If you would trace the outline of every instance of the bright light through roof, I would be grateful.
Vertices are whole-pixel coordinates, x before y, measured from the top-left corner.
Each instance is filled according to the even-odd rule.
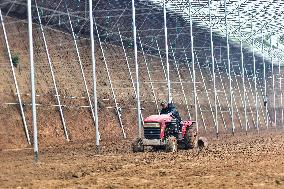
[[[284,23],[284,1],[280,0],[264,0],[260,1],[246,0],[228,0],[227,5],[229,34],[230,40],[236,43],[239,43],[240,36],[239,29],[239,18],[240,20],[243,40],[246,48],[251,49],[252,36],[255,36],[255,47],[259,55],[262,51],[262,35],[261,30],[263,31],[264,41],[264,54],[267,59],[273,58],[273,63],[278,64],[278,60],[284,60],[284,35],[283,31]],[[225,23],[224,0],[213,0],[211,3],[211,11],[212,17],[213,31],[222,36],[226,35]],[[209,8],[207,0],[192,0],[192,9],[195,14],[193,14],[193,21],[202,27],[210,28],[209,21]],[[167,5],[168,9],[172,10],[180,14],[186,19],[188,19],[188,0],[168,0]],[[162,6],[163,0],[150,0]],[[271,35],[272,48],[272,52],[270,46],[270,37]],[[240,4],[240,18],[238,12]]]

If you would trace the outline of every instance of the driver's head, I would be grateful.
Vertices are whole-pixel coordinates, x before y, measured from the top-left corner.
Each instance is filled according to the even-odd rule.
[[[162,100],[160,104],[162,108],[163,109],[167,108],[168,104],[165,100]]]

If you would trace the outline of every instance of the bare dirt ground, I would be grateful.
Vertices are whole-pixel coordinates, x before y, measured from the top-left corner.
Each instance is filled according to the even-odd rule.
[[[0,188],[284,188],[284,158],[283,134],[282,130],[277,132],[256,134],[229,136],[222,136],[218,139],[213,137],[209,138],[210,144],[207,150],[201,151],[194,150],[184,151],[180,151],[176,154],[160,152],[153,152],[150,150],[144,153],[133,154],[130,149],[130,141],[104,143],[101,150],[101,154],[96,154],[94,142],[90,141],[71,143],[67,145],[49,147],[45,149],[41,149],[39,162],[34,164],[32,149],[18,150],[2,150],[0,153]]]

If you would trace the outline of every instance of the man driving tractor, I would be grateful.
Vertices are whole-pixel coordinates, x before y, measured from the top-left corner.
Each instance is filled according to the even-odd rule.
[[[178,148],[185,149],[192,149],[196,147],[201,148],[207,146],[207,140],[203,137],[199,138],[196,126],[195,121],[187,120],[182,121],[178,111],[172,102],[168,103],[167,101],[164,100],[160,101],[161,108],[162,108],[159,115],[151,115],[144,119],[143,131],[143,136],[139,136],[132,144],[133,152],[143,152],[145,146],[151,146],[155,150],[163,149],[168,152],[176,152]]]
[[[179,113],[175,107],[173,103],[167,103],[167,101],[163,100],[162,99],[161,103],[160,103],[162,108],[160,112],[160,116],[162,114],[168,114],[174,117],[177,121],[178,126],[182,125],[181,124],[181,120],[182,121],[180,116]]]

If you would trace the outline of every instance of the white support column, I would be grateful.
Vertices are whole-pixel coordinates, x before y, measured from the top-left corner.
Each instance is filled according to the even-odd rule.
[[[166,4],[166,0],[164,0],[163,5],[164,21],[165,42],[166,60],[167,73],[167,77],[168,93],[168,101],[169,103],[172,102],[171,88],[170,77],[170,71],[169,58],[168,54],[169,56],[168,44],[168,40],[167,23],[167,19]]]
[[[241,5],[240,0],[238,0],[238,9],[239,25],[239,38],[240,42],[241,58],[241,67],[242,76],[243,92],[244,109],[245,119],[245,128],[246,134],[248,131],[248,118],[247,114],[246,93],[245,75],[244,61],[243,50],[243,43],[241,23],[240,7]]]
[[[135,0],[132,0],[132,14],[133,28],[134,46],[134,51],[135,55],[134,60],[135,64],[136,80],[136,90],[137,110],[138,128],[138,137],[141,138],[142,136],[142,121],[140,116],[141,114],[140,96],[140,92],[139,75],[139,67],[138,63],[137,46],[137,38],[136,21],[136,17],[135,4]]]
[[[259,133],[259,118],[258,103],[257,82],[256,68],[255,51],[255,38],[253,34],[252,37],[252,46],[253,62],[253,70],[254,84],[255,100],[256,117],[256,128]],[[253,33],[253,23],[251,26],[251,33]]]
[[[274,124],[276,128],[277,125],[277,119],[276,104],[276,100],[275,85],[275,75],[274,66],[272,52],[273,52],[272,41],[272,35],[270,32],[270,54],[271,66],[272,70],[271,68],[272,76],[272,82],[273,98],[273,103],[274,119]]]
[[[264,100],[265,116],[265,120],[267,130],[268,128],[268,102],[267,93],[266,76],[266,64],[264,58],[264,40],[263,27],[262,25],[261,34],[261,39],[262,57],[263,71],[263,75],[264,91],[263,100]]]
[[[31,0],[27,0],[28,16],[29,43],[30,62],[31,85],[32,101],[32,119],[34,143],[33,142],[34,150],[34,156],[36,163],[38,160],[38,136],[36,110],[36,94],[35,77],[34,60],[33,43],[32,24],[32,17]]]
[[[235,131],[234,114],[233,97],[232,79],[231,74],[231,69],[230,52],[229,40],[228,29],[228,23],[227,18],[228,14],[227,9],[227,0],[225,0],[224,4],[225,8],[225,17],[226,35],[227,53],[228,71],[229,80],[229,84],[230,102],[230,109],[232,129],[232,132],[234,135]]]
[[[218,115],[217,98],[216,80],[215,72],[215,68],[214,51],[212,31],[212,25],[211,8],[211,0],[208,0],[209,13],[210,29],[210,42],[211,52],[212,70],[213,85],[214,91],[214,97],[215,115],[215,122],[216,134],[218,138],[219,132],[219,128]]]
[[[96,138],[96,145],[98,151],[99,149],[100,141],[100,137],[98,119],[98,110],[97,91],[97,86],[96,67],[96,61],[95,52],[94,33],[93,14],[93,0],[89,0],[89,10],[90,28],[91,46],[92,67],[93,71],[93,92],[94,108],[95,120]],[[87,4],[87,1],[86,2]],[[86,8],[87,10],[87,7]]]
[[[192,0],[189,0],[189,10],[190,26],[190,30],[191,46],[191,54],[192,62],[193,78],[193,83],[194,99],[195,113],[195,117],[197,132],[199,129],[198,121],[198,117],[197,100],[197,95],[196,84],[196,80],[195,63],[194,47],[193,34],[193,30],[192,15],[191,8],[192,10],[191,3]]]
[[[284,65],[281,65],[281,62],[279,56],[278,57],[278,67],[279,83],[280,99],[280,107],[281,113],[280,111],[281,117],[280,128],[281,126],[284,130],[284,117],[283,102],[283,98],[282,83],[282,78],[283,80],[282,76],[281,67],[282,66]],[[280,51],[279,47],[279,43],[278,40],[280,39],[277,39],[277,49],[278,53]]]
[[[11,68],[13,76],[14,83],[16,88],[17,98],[18,96],[19,105],[21,113],[22,119],[24,126],[25,133],[27,140],[28,144],[31,145],[30,137],[26,120],[25,114],[23,109],[23,105],[21,95],[16,76],[15,71],[13,64],[11,53],[9,45],[8,38],[6,32],[4,21],[2,16],[2,12],[0,8],[0,14],[2,26],[5,39],[7,49],[10,63]]]

